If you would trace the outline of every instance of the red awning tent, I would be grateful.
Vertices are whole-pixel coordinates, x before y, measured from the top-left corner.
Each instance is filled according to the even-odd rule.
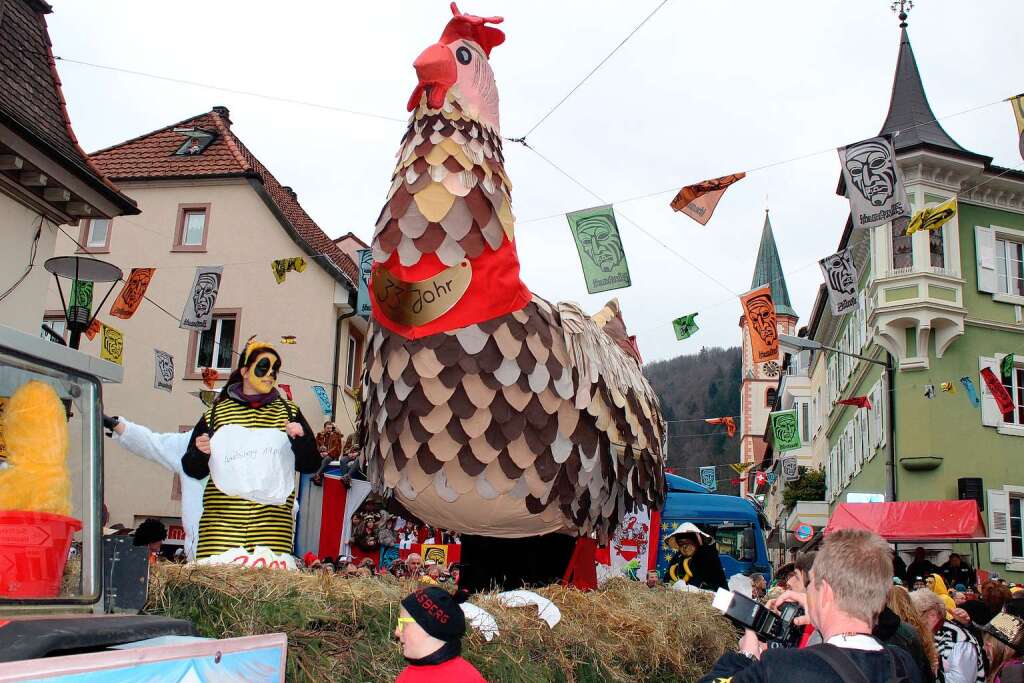
[[[871,503],[842,503],[835,508],[824,531],[825,535],[843,529],[859,529],[874,532],[891,543],[971,543],[999,541],[1004,539],[988,537],[976,500],[941,500]]]

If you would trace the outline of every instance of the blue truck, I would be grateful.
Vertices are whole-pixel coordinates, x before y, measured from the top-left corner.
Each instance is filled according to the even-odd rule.
[[[666,474],[668,489],[666,501],[662,509],[657,547],[659,553],[657,567],[663,577],[673,552],[663,545],[663,539],[681,523],[691,522],[716,539],[726,577],[739,573],[746,574],[761,573],[771,582],[771,568],[763,533],[769,526],[762,512],[749,500],[735,496],[714,494],[697,482],[672,474]]]

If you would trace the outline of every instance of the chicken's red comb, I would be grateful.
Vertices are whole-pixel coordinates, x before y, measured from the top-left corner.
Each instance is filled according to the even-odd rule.
[[[488,56],[492,48],[503,43],[506,37],[502,30],[485,25],[503,23],[503,17],[482,17],[461,13],[456,3],[452,2],[450,6],[453,16],[444,30],[439,42],[443,44],[449,44],[459,39],[466,39],[479,44]]]

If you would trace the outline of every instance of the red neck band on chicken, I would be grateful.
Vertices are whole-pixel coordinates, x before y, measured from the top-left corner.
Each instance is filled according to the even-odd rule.
[[[375,264],[370,282],[370,296],[374,319],[388,330],[410,339],[416,339],[460,328],[502,316],[525,307],[533,296],[518,275],[520,268],[514,243],[507,241],[496,251],[486,249],[476,258],[468,259],[448,268],[432,253],[423,255],[414,266],[401,266],[396,252],[384,264]]]

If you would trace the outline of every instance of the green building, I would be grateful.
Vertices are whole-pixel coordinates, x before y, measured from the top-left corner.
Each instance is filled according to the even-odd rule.
[[[834,318],[822,286],[808,322],[808,336],[831,347],[891,364],[892,370],[838,353],[820,352],[812,362],[811,425],[816,452],[826,469],[829,505],[866,499],[905,500],[958,499],[962,480],[980,477],[979,498],[990,535],[1003,541],[980,546],[978,565],[1013,581],[1024,581],[1024,547],[1021,523],[1024,491],[1024,172],[994,166],[990,157],[964,149],[934,120],[904,23],[902,27],[890,108],[880,133],[892,135],[899,168],[914,212],[958,196],[959,213],[939,230],[905,235],[906,223],[855,231],[849,218],[838,247],[851,247],[860,276],[858,309]],[[979,372],[990,367],[1012,395],[1016,408],[1003,416]],[[873,410],[835,405],[835,400],[864,395],[871,397]],[[1001,376],[1001,363],[1008,354],[1016,354],[1007,376]],[[976,408],[964,383],[969,381],[981,402]],[[931,548],[939,562],[950,546]]]

